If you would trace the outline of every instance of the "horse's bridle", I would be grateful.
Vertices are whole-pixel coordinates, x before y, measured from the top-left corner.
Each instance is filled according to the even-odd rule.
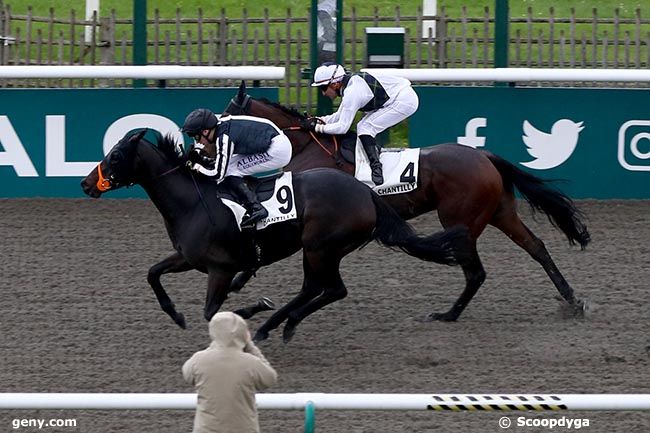
[[[99,191],[103,193],[109,190],[118,188],[122,185],[114,179],[116,175],[112,174],[107,177],[104,176],[102,171],[101,162],[97,165],[98,179],[95,185]],[[180,164],[167,170],[153,178],[154,180],[162,177],[173,172],[183,166]],[[135,183],[131,183],[126,186],[131,186]]]
[[[114,174],[112,174],[107,178],[105,178],[102,172],[101,166],[101,162],[97,165],[98,179],[96,185],[97,189],[103,193],[107,191],[116,187],[117,183],[114,178]]]

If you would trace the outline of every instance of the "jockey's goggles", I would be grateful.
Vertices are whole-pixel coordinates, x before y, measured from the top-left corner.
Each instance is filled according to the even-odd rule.
[[[318,88],[322,91],[320,92],[326,92],[329,87],[332,83],[338,71],[338,66],[337,64],[334,68],[333,72],[329,79],[326,83],[319,85],[318,84]]]

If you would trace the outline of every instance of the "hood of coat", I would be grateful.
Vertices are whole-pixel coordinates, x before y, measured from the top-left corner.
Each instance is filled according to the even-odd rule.
[[[242,349],[246,346],[250,338],[248,327],[244,319],[240,316],[231,312],[219,312],[213,316],[209,323],[209,334],[211,338],[213,346],[225,348],[228,347]]]

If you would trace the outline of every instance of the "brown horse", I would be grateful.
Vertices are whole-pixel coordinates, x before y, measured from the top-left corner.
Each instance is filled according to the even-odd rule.
[[[515,193],[515,187],[534,209],[546,214],[552,224],[565,234],[570,244],[578,243],[583,250],[591,240],[583,216],[569,197],[551,186],[549,182],[525,172],[495,154],[454,143],[422,148],[419,159],[418,188],[408,193],[381,196],[404,218],[409,219],[436,210],[443,228],[462,224],[469,227],[473,243],[471,261],[462,265],[466,280],[465,289],[448,312],[429,314],[428,320],[456,321],[484,281],[486,275],[476,248],[476,241],[488,224],[498,228],[542,266],[563,298],[577,315],[584,312],[587,303],[576,298],[573,290],[556,266],[544,245],[521,220],[517,212]],[[243,81],[238,92],[224,111],[233,114],[246,114],[270,119],[288,135],[293,145],[293,157],[286,169],[297,172],[317,167],[335,167],[354,175],[354,165],[343,158],[340,144],[345,137],[314,134],[299,128],[299,121],[305,117],[296,111],[264,99],[258,100],[247,95]],[[240,274],[233,283],[235,289],[241,288],[252,275],[252,271]]]

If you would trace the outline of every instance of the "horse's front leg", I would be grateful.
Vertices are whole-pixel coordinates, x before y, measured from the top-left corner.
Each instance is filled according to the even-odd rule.
[[[148,272],[147,280],[152,288],[163,311],[167,313],[174,321],[177,325],[184,329],[186,328],[186,323],[183,314],[177,312],[173,303],[164,289],[160,281],[160,277],[164,274],[169,273],[175,273],[188,271],[194,269],[185,259],[181,254],[177,252],[151,267]]]
[[[208,269],[208,283],[205,306],[204,309],[204,317],[208,321],[217,313],[227,297],[235,272],[225,270],[217,268]]]

